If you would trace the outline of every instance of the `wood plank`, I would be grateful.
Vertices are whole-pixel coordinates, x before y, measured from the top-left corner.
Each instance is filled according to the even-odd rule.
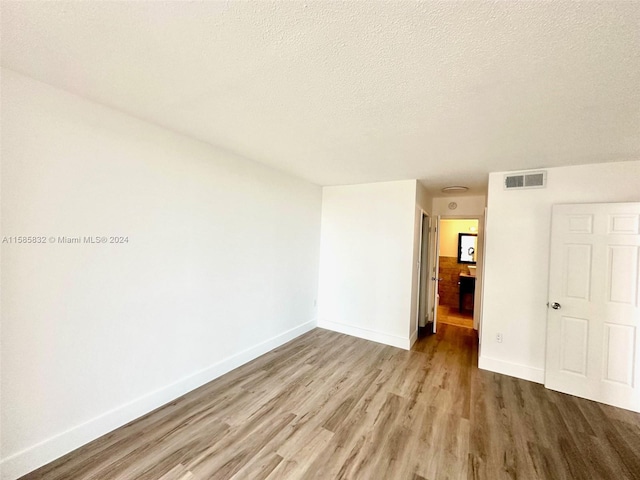
[[[26,479],[175,480],[214,479],[433,479],[513,479],[640,478],[640,415],[544,389],[541,385],[477,369],[477,339],[473,330],[442,324],[436,335],[420,338],[409,352],[318,328],[22,478]]]

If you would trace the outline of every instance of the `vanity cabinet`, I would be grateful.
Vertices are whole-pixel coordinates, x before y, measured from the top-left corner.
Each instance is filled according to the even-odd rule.
[[[476,281],[476,277],[465,273],[459,273],[459,312],[462,313],[464,307],[464,303],[465,295],[471,295],[472,306],[473,305],[475,290]]]

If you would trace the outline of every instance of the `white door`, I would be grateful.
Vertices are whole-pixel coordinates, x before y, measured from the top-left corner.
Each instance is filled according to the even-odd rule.
[[[418,317],[417,322],[419,327],[425,327],[428,315],[428,292],[429,260],[430,238],[429,240],[430,218],[424,211],[421,215],[421,229],[420,252],[420,258],[418,266],[418,284],[419,288],[418,292],[418,309],[417,307]]]
[[[441,216],[435,216],[435,226],[433,235],[435,248],[434,249],[433,273],[432,277],[433,285],[433,303],[432,301],[433,309],[432,315],[433,321],[433,333],[436,333],[437,325],[437,319],[439,300],[439,283],[441,279],[439,276],[439,253],[440,255],[439,246],[440,224]]]
[[[640,292],[640,203],[557,205],[553,207],[547,328],[547,342],[545,384],[547,388],[636,411],[640,411]]]

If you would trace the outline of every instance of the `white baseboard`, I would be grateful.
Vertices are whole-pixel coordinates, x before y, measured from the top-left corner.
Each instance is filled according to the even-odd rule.
[[[418,338],[418,331],[416,330],[411,334],[410,339],[410,347],[408,348],[411,348],[417,340]]]
[[[14,480],[131,421],[181,396],[278,347],[311,330],[318,325],[315,319],[258,344],[162,388],[149,393],[128,403],[106,412],[88,421],[1,460],[0,465],[0,478],[7,480]]]
[[[542,369],[496,359],[484,356],[481,356],[478,361],[478,367],[481,369],[514,377],[542,384],[544,384],[544,369]]]
[[[410,350],[411,346],[410,339],[363,328],[324,320],[318,320],[318,327],[323,328],[345,334],[364,339],[376,342],[407,350]]]

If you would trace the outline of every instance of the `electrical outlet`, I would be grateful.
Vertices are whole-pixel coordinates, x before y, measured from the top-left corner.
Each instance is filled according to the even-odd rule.
[[[316,307],[317,307],[317,299],[314,299],[313,306]]]
[[[497,335],[496,333],[496,340],[498,343],[502,343],[503,341],[503,337],[502,333],[498,333]]]

